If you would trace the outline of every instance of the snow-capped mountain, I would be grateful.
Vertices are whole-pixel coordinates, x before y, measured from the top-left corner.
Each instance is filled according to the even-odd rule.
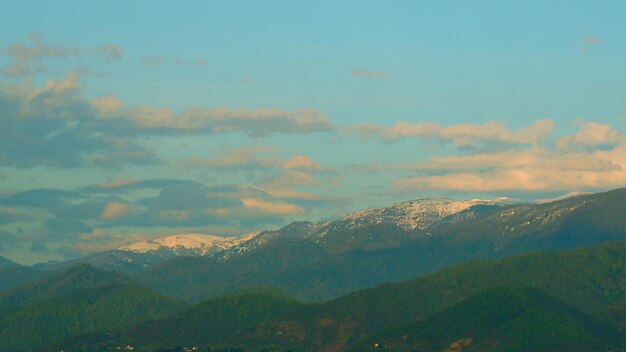
[[[225,237],[201,234],[180,234],[168,236],[161,238],[136,243],[119,248],[118,250],[144,254],[148,253],[164,255],[179,256],[206,256],[215,254],[248,241],[255,237],[259,233],[252,233],[237,237]]]
[[[577,191],[573,191],[558,197],[552,198],[546,198],[538,199],[534,202],[538,204],[548,203],[575,197],[586,196],[591,194],[593,194],[589,192]]]
[[[358,227],[366,225],[381,223],[392,223],[406,230],[420,229],[422,230],[439,221],[451,215],[457,214],[474,206],[481,205],[495,205],[502,200],[476,200],[430,199],[422,199],[394,204],[391,207],[367,209],[355,212],[343,218],[341,221],[345,226],[352,227]]]

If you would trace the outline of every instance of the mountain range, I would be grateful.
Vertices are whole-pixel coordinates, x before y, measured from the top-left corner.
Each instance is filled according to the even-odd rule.
[[[249,351],[358,351],[377,350],[400,351],[442,351],[446,350],[477,351],[626,351],[626,317],[623,313],[626,308],[626,241],[617,241],[570,251],[535,253],[495,260],[471,262],[457,265],[437,273],[398,283],[389,283],[360,291],[322,303],[301,303],[279,291],[265,289],[244,291],[214,298],[197,304],[169,317],[140,323],[131,328],[76,336],[54,345],[54,349],[96,351],[131,345],[141,350],[174,350],[178,346],[224,349],[239,347]]]
[[[131,343],[149,350],[191,345],[222,348],[328,351],[357,350],[495,350],[543,351],[540,346],[553,346],[546,350],[596,351],[620,350],[624,345],[620,335],[626,324],[626,188],[595,194],[578,194],[539,203],[514,203],[507,200],[475,200],[425,199],[395,204],[390,207],[362,210],[334,221],[295,222],[278,229],[252,233],[235,238],[196,234],[180,234],[138,243],[72,260],[26,267],[7,260],[0,261],[0,339],[0,351],[39,350],[102,350]],[[499,316],[481,301],[508,308]],[[467,325],[459,324],[447,332],[446,321],[467,319]],[[41,338],[28,340],[29,325]],[[541,334],[546,329],[554,329],[553,340]],[[565,340],[574,342],[558,347],[554,343]],[[544,341],[536,346],[522,339]],[[528,325],[539,320],[538,330]]]
[[[248,287],[261,285],[278,287],[303,301],[324,301],[362,288],[371,287],[383,282],[404,280],[441,269],[467,260],[498,258],[513,254],[546,249],[565,249],[595,244],[608,240],[626,239],[626,189],[594,194],[574,194],[553,201],[538,203],[513,203],[505,199],[460,201],[448,199],[426,199],[400,203],[384,208],[369,209],[356,212],[334,221],[314,222],[294,222],[280,229],[252,233],[239,237],[224,237],[196,234],[180,234],[134,244],[70,261],[39,266],[36,274],[31,273],[13,284],[4,284],[5,289],[80,263],[89,264],[101,269],[119,271],[132,276],[138,282],[162,293],[196,301]]]
[[[227,250],[221,255],[198,257],[179,257],[151,266],[136,275],[138,281],[161,292],[188,299],[197,300],[251,286],[268,285],[278,287],[300,299],[307,301],[321,301],[384,282],[404,280],[441,269],[466,260],[499,258],[509,255],[537,250],[574,248],[610,240],[626,239],[626,189],[603,193],[577,196],[543,204],[511,204],[492,202],[434,202],[429,200],[406,203],[388,208],[360,212],[332,222],[316,223],[303,222],[295,223],[278,230],[262,232],[251,239]],[[436,215],[418,217],[405,209],[415,209],[416,204]],[[408,220],[405,214],[413,214]]]

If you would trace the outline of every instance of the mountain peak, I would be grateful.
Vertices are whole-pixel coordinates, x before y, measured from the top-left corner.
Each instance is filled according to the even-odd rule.
[[[159,252],[170,253],[178,256],[182,255],[201,256],[213,254],[217,252],[222,251],[249,240],[257,234],[253,233],[237,237],[226,237],[202,234],[178,234],[136,243],[119,248],[119,250],[145,254],[146,253],[155,253]]]
[[[375,208],[367,209],[355,212],[345,217],[344,220],[351,221],[384,222],[392,222],[397,224],[406,229],[424,229],[436,222],[450,215],[456,214],[477,205],[494,205],[499,201],[474,199],[470,200],[457,200],[445,198],[427,198],[397,203],[387,208]]]
[[[17,267],[21,265],[8,259],[4,257],[0,256],[0,268],[13,267]]]
[[[563,200],[571,198],[589,195],[593,194],[589,192],[579,191],[573,191],[560,196],[555,198],[545,198],[537,200],[536,203],[540,204]]]

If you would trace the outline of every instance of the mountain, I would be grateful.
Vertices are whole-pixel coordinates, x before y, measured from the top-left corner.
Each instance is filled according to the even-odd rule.
[[[436,230],[439,236],[445,236],[446,243],[455,256],[464,256],[465,260],[472,259],[506,256],[512,254],[544,249],[566,249],[596,244],[604,241],[626,239],[626,189],[619,189],[595,194],[583,194],[548,203],[536,204],[519,204],[503,207],[497,210],[467,221],[440,227]]]
[[[66,295],[78,290],[85,289],[95,288],[118,282],[127,282],[130,280],[126,276],[116,272],[98,270],[91,266],[83,264],[80,264],[58,273],[35,282],[20,286],[11,290],[0,293],[0,311],[12,309]]]
[[[434,198],[409,201],[395,204],[389,207],[367,209],[355,212],[347,216],[341,221],[336,223],[335,227],[341,226],[351,228],[366,226],[371,224],[384,223],[392,223],[405,230],[419,229],[423,230],[435,223],[447,217],[464,211],[476,206],[494,206],[503,200],[470,200],[464,201],[449,199],[438,199]]]
[[[128,328],[142,321],[160,318],[174,314],[184,308],[184,304],[156,293],[143,287],[128,283],[115,283],[104,286],[74,291],[69,294],[38,302],[10,312],[0,315],[0,351],[10,351],[41,350],[57,341],[63,340],[69,337],[94,332]]]
[[[302,304],[279,291],[265,290],[244,291],[219,297],[202,303],[173,317],[141,324],[131,330],[131,340],[136,344],[146,348],[158,348],[162,346],[206,346],[231,345],[240,336],[253,334],[257,326],[282,316],[301,306]]]
[[[535,289],[528,288],[516,289],[497,287],[475,294],[449,307],[416,322],[377,333],[346,349],[354,351],[485,351],[528,351],[607,351],[617,347],[626,347],[626,337],[607,324],[599,321],[562,302],[554,297]]]
[[[378,342],[403,349],[410,344],[422,344],[423,351],[444,350],[457,342],[462,345],[471,339],[471,345],[458,347],[467,351],[500,350],[531,351],[564,350],[582,351],[604,346],[615,351],[623,350],[623,326],[626,297],[626,241],[615,241],[596,246],[562,252],[545,252],[520,255],[497,260],[472,262],[458,265],[430,275],[399,283],[389,283],[356,292],[324,303],[284,305],[282,309],[275,308],[263,310],[255,304],[235,304],[222,297],[203,302],[176,316],[140,325],[113,335],[94,335],[76,338],[56,347],[63,349],[80,346],[85,350],[95,350],[87,347],[107,342],[107,346],[133,345],[139,349],[170,348],[177,346],[194,346],[220,348],[236,346],[255,351],[265,348],[271,350],[324,351],[361,350]],[[552,344],[557,338],[563,341],[562,348]]]
[[[21,265],[0,256],[0,292],[11,289],[26,283],[35,281],[45,276],[46,274],[36,269]]]
[[[119,250],[145,254],[146,253],[152,253],[160,255],[166,258],[178,256],[203,256],[212,255],[238,245],[251,239],[257,235],[257,232],[238,237],[225,237],[197,234],[186,234],[174,235],[152,240],[137,243],[119,248]]]
[[[44,266],[46,270],[62,270],[75,264],[87,264],[102,269],[119,271],[128,274],[135,274],[141,272],[154,265],[173,258],[185,256],[197,256],[220,257],[229,249],[235,247],[244,248],[243,244],[254,238],[258,233],[252,233],[237,237],[225,237],[197,234],[180,234],[136,243],[113,250],[93,254],[66,262],[55,262]]]
[[[4,257],[0,256],[0,268],[4,268],[17,267],[21,265],[19,264],[14,262]]]
[[[181,258],[150,267],[138,275],[138,280],[143,284],[167,294],[198,300],[252,286],[273,285],[304,301],[322,301],[387,281],[399,281],[435,271],[468,260],[501,258],[513,254],[550,249],[564,249],[596,244],[609,240],[626,239],[626,189],[620,189],[603,193],[575,196],[547,203],[535,204],[513,204],[497,201],[458,202],[447,200],[427,200],[403,203],[390,207],[355,213],[336,221],[320,223],[295,223],[278,230],[262,233],[241,245],[246,247],[234,254],[228,252],[227,260],[202,258],[194,259]],[[412,214],[411,221],[404,219],[401,214]],[[420,217],[417,209],[432,215]]]
[[[510,257],[494,261],[477,261],[458,265],[433,274],[402,283],[390,283],[356,292],[334,300],[305,307],[263,329],[269,331],[282,328],[283,334],[280,339],[272,335],[264,335],[269,343],[283,343],[297,337],[302,346],[315,346],[320,350],[342,350],[349,341],[356,342],[377,331],[412,323],[484,290],[501,286],[513,288],[531,287],[542,291],[594,317],[603,317],[617,304],[626,301],[626,241],[619,241],[588,248],[572,250],[561,253],[555,252],[534,253]],[[285,333],[297,328],[297,335]],[[322,330],[319,326],[320,322],[326,322]]]
[[[446,199],[424,199],[395,204],[386,208],[367,209],[353,213],[339,220],[330,222],[295,222],[279,229],[252,233],[237,237],[225,237],[197,234],[179,234],[133,244],[109,251],[92,255],[68,262],[51,264],[46,268],[57,270],[78,263],[86,263],[101,268],[121,271],[132,274],[141,272],[168,259],[186,256],[207,256],[220,261],[226,261],[252,252],[272,241],[307,239],[325,248],[327,253],[338,253],[358,248],[370,250],[398,247],[404,243],[426,235],[422,230],[436,222],[447,219],[451,222],[460,221],[478,216],[488,209],[497,207],[498,201],[475,200],[461,201]],[[394,233],[367,238],[353,233],[357,231],[364,231],[382,224],[397,227],[398,231]]]

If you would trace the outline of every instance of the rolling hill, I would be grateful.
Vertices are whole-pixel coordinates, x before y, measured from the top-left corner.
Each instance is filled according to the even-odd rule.
[[[238,346],[253,351],[263,349],[310,351],[341,351],[351,348],[371,347],[375,343],[394,348],[419,347],[425,351],[440,350],[464,339],[472,339],[472,346],[463,350],[507,349],[533,351],[554,350],[556,341],[574,336],[570,344],[562,345],[574,351],[582,351],[596,341],[603,341],[596,346],[619,351],[623,346],[623,308],[626,301],[626,241],[616,241],[596,246],[560,252],[545,252],[520,255],[497,260],[477,261],[458,265],[433,274],[400,283],[389,283],[356,292],[324,303],[302,304],[277,303],[272,309],[238,308],[231,310],[234,301],[219,297],[202,303],[181,314],[120,332],[113,339],[109,336],[109,346],[130,344],[138,347],[151,349],[193,345],[218,348]],[[83,347],[102,344],[97,335],[75,339],[57,347],[69,348],[79,341]],[[407,331],[417,327],[420,332],[404,339]],[[552,329],[555,335],[545,335],[546,329]],[[205,334],[214,337],[199,338]],[[222,321],[223,327],[215,322]],[[214,336],[228,336],[221,339]]]

